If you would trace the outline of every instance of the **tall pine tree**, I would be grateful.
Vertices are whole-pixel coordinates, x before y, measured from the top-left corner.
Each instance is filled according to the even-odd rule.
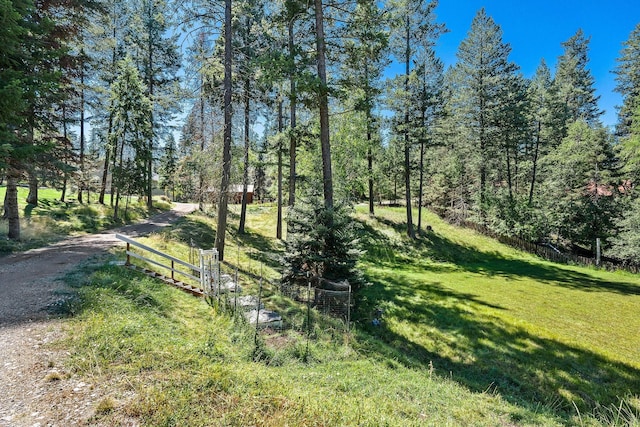
[[[399,0],[390,3],[393,13],[391,39],[391,45],[394,56],[404,64],[404,75],[397,82],[403,87],[395,89],[400,101],[398,105],[402,111],[396,112],[403,117],[396,117],[397,129],[403,134],[404,150],[404,175],[407,228],[407,235],[411,238],[415,237],[412,214],[411,179],[411,148],[413,143],[410,133],[410,116],[411,102],[410,83],[412,61],[423,51],[430,48],[443,30],[443,26],[435,23],[435,15],[434,10],[437,5],[437,1],[413,0]]]
[[[558,87],[560,98],[564,105],[565,129],[566,136],[570,124],[578,120],[583,120],[590,124],[596,124],[602,113],[599,109],[598,104],[599,96],[595,95],[594,79],[588,67],[589,60],[588,55],[590,38],[585,37],[584,32],[580,29],[572,37],[562,43],[563,53],[559,58],[556,69],[555,80]]]
[[[358,2],[345,30],[345,40],[344,44],[345,58],[342,69],[342,81],[343,87],[350,96],[356,111],[364,113],[367,145],[367,166],[369,213],[374,215],[374,183],[373,160],[374,146],[379,139],[376,135],[378,131],[377,126],[380,120],[374,116],[381,91],[380,82],[384,69],[389,61],[387,56],[388,34],[385,30],[384,12],[379,9],[375,1],[368,0]]]
[[[458,61],[455,67],[454,107],[456,118],[464,129],[464,140],[460,141],[462,151],[467,153],[476,188],[477,200],[475,206],[478,219],[485,223],[490,196],[489,191],[492,177],[499,171],[500,165],[498,161],[500,146],[506,135],[502,128],[504,124],[501,119],[504,112],[504,106],[508,104],[509,86],[518,67],[508,59],[512,47],[502,41],[502,30],[482,8],[475,16],[472,22],[470,31],[461,43],[457,53]]]
[[[618,64],[615,69],[617,85],[615,89],[623,98],[623,103],[618,113],[618,125],[616,130],[617,136],[625,137],[630,135],[637,107],[640,106],[640,22],[631,33],[628,39],[623,44],[623,48],[618,59]]]

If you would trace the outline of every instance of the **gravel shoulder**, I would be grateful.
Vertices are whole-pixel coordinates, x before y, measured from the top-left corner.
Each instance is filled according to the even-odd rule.
[[[64,322],[49,318],[49,307],[59,299],[57,292],[64,290],[64,283],[59,279],[90,257],[106,253],[107,249],[124,244],[115,238],[116,232],[133,237],[142,236],[168,225],[177,219],[195,210],[198,205],[177,203],[172,210],[155,216],[143,222],[98,234],[69,238],[52,245],[0,258],[0,379],[0,427],[99,425],[92,422],[96,407],[105,396],[110,396],[108,384],[88,383],[62,371],[63,361],[69,355],[50,344],[65,336]],[[123,421],[123,425],[136,425],[135,420]]]

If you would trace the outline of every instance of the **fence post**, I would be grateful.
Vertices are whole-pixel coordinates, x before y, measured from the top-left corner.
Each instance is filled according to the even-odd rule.
[[[129,253],[130,249],[130,244],[128,241],[126,244],[126,254],[127,252],[126,259],[126,266],[130,266],[130,257]]]
[[[205,294],[209,292],[209,290],[206,286],[205,272],[204,265],[204,253],[202,249],[200,249],[199,251],[199,255],[200,277],[200,281],[201,289],[203,289],[205,293]]]
[[[256,313],[256,320],[255,327],[254,344],[257,350],[258,341],[259,325],[260,304],[261,305],[262,292],[263,284],[262,277],[261,275],[259,282],[258,303],[257,302]]]
[[[307,336],[305,354],[304,358],[307,362],[309,354],[309,343],[311,331],[311,304],[310,300],[311,286],[310,273],[311,272],[307,271],[307,280],[308,284],[307,291]]]
[[[350,331],[350,312],[351,300],[351,296],[352,288],[350,284],[349,287],[348,301],[347,314],[347,333],[351,332]]]

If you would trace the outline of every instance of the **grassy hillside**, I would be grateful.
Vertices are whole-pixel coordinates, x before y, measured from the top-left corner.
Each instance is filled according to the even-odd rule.
[[[66,308],[75,315],[69,322],[70,338],[64,345],[74,354],[68,369],[98,384],[111,384],[114,390],[97,405],[96,420],[109,425],[133,417],[148,425],[259,425],[263,426],[424,425],[638,425],[640,378],[640,281],[636,276],[552,264],[519,252],[470,231],[457,229],[428,214],[427,221],[435,230],[412,243],[403,236],[402,209],[379,209],[374,219],[359,209],[355,216],[362,224],[362,241],[368,252],[360,263],[370,284],[361,291],[353,334],[345,335],[317,319],[310,343],[300,328],[292,327],[280,333],[263,336],[256,347],[252,328],[196,299],[133,272],[112,266],[89,266],[68,278],[80,296]],[[229,235],[227,254],[235,254],[243,269],[255,271],[262,260],[266,277],[277,278],[277,254],[283,247],[275,241],[274,209],[266,206],[251,206],[248,217],[248,235]],[[190,239],[206,248],[212,246],[214,220],[191,214],[172,229],[145,239],[146,243],[185,256]],[[303,308],[275,293],[267,293],[266,305],[288,315],[292,324]],[[371,322],[376,310],[383,309],[382,324],[375,327]]]
[[[549,263],[507,247],[474,232],[453,227],[433,216],[427,217],[435,232],[423,235],[416,244],[409,245],[401,236],[403,211],[390,209],[379,218],[358,215],[368,231],[366,246],[371,248],[363,264],[372,285],[364,292],[369,306],[378,305],[385,309],[386,327],[381,336],[412,366],[424,366],[432,362],[438,372],[450,372],[453,379],[476,391],[491,389],[510,401],[540,402],[561,411],[570,412],[574,407],[587,412],[602,405],[615,404],[618,400],[640,390],[640,320],[636,314],[640,308],[640,279],[628,273],[612,273]],[[629,398],[638,408],[638,396]]]

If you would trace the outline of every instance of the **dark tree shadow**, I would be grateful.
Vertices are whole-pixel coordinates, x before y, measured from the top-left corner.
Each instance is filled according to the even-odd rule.
[[[640,295],[640,287],[637,283],[613,282],[601,279],[573,270],[570,266],[552,265],[542,262],[530,262],[519,259],[506,257],[498,253],[481,251],[474,247],[461,245],[433,232],[423,233],[409,246],[394,248],[408,257],[409,261],[413,257],[428,257],[436,261],[455,264],[458,268],[473,273],[484,273],[490,275],[496,275],[511,279],[526,277],[547,283],[553,283],[568,288],[591,292],[612,292],[624,295]],[[366,234],[373,234],[373,237],[365,237],[368,244],[379,245],[393,246],[386,237],[365,223],[364,228]],[[404,233],[407,225],[382,218],[377,218],[378,222],[392,228],[400,234]]]
[[[173,238],[182,242],[188,245],[192,245],[199,248],[205,249],[209,249],[213,247],[215,242],[215,229],[208,224],[205,220],[192,215],[187,217],[182,217],[175,221],[171,228],[165,232],[170,233]]]
[[[494,309],[501,309],[478,300],[471,295],[442,288],[439,283],[410,283],[391,274],[380,277],[368,277],[374,289],[369,298],[360,308],[360,318],[367,321],[367,315],[378,306],[391,306],[389,312],[382,315],[425,326],[426,330],[433,328],[438,331],[430,340],[445,340],[434,344],[439,351],[429,351],[421,344],[386,327],[384,320],[381,327],[375,327],[368,322],[362,322],[365,330],[371,337],[385,344],[371,343],[369,349],[400,361],[407,366],[427,368],[431,362],[439,374],[450,377],[479,393],[492,387],[506,399],[516,404],[527,402],[534,407],[537,403],[558,405],[568,415],[573,414],[573,401],[584,411],[590,411],[597,407],[618,404],[620,398],[640,390],[640,370],[585,350],[533,335],[520,328],[506,324],[496,318],[475,316],[463,308],[469,304],[488,306]]]
[[[614,361],[590,351],[534,335],[519,327],[508,324],[496,317],[477,315],[477,307],[489,307],[495,310],[504,309],[480,300],[473,295],[449,289],[436,282],[410,282],[401,273],[405,268],[438,271],[454,269],[507,277],[526,277],[574,289],[635,295],[640,295],[640,287],[631,283],[612,283],[564,268],[506,258],[496,253],[483,252],[471,247],[463,246],[435,233],[422,236],[411,246],[396,242],[367,224],[363,224],[362,240],[366,246],[373,245],[366,260],[391,271],[367,277],[371,285],[362,290],[359,296],[358,318],[361,324],[361,339],[368,350],[386,360],[395,359],[407,366],[426,369],[433,363],[436,373],[450,377],[477,393],[495,389],[505,399],[517,405],[527,404],[532,408],[541,407],[569,419],[575,413],[574,402],[582,412],[590,412],[599,407],[619,404],[620,399],[640,391],[640,369]],[[413,338],[399,334],[387,326],[384,318],[423,325],[423,331],[433,331],[431,336]],[[378,307],[387,307],[381,326],[374,326],[371,320]],[[429,257],[452,264],[420,263],[421,257]],[[381,220],[403,234],[404,225]],[[380,252],[387,255],[387,260],[375,261]],[[422,342],[430,342],[428,349]]]
[[[244,234],[239,234],[236,227],[229,227],[227,233],[227,239],[231,239],[239,246],[241,251],[254,261],[278,270],[281,268],[280,259],[280,255],[282,251],[278,246],[275,240],[253,232],[247,227]],[[216,231],[207,221],[196,216],[189,217],[183,217],[176,221],[169,232],[176,239],[183,242],[188,245],[193,244],[196,248],[209,249],[214,248]],[[236,262],[235,255],[232,251],[225,251],[225,259],[230,267],[235,267]],[[245,271],[242,266],[238,266],[240,271]]]

